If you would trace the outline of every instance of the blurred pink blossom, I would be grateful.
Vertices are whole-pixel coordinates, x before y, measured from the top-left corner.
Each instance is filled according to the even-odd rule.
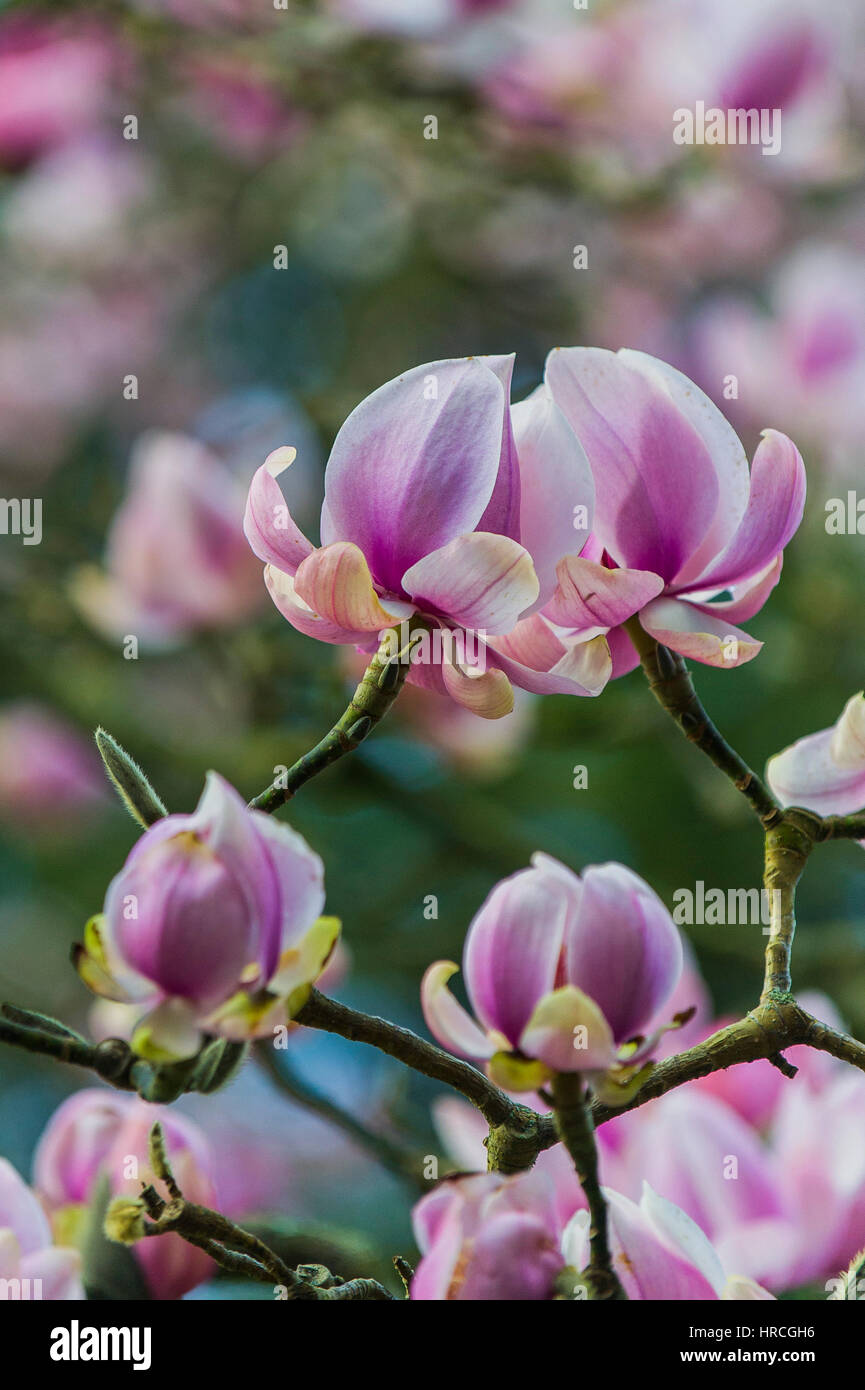
[[[212,1176],[213,1158],[204,1135],[196,1124],[172,1111],[105,1089],[85,1089],[69,1097],[52,1117],[39,1142],[34,1161],[34,1184],[59,1230],[80,1230],[80,1211],[92,1200],[97,1179],[103,1174],[108,1178],[110,1194],[140,1196],[143,1183],[154,1181],[148,1160],[148,1136],[153,1123],[161,1123],[172,1168],[186,1198],[212,1208],[218,1204]],[[209,1257],[174,1234],[139,1242],[133,1250],[153,1298],[175,1300],[209,1277],[214,1267]]]
[[[0,1299],[6,1300],[32,1298],[59,1301],[82,1301],[85,1296],[81,1280],[81,1261],[77,1250],[70,1246],[54,1246],[49,1223],[37,1198],[6,1159],[0,1158]],[[19,1285],[16,1293],[14,1281],[29,1281],[24,1292]]]
[[[705,303],[694,319],[694,346],[700,378],[710,392],[719,396],[729,375],[736,377],[737,395],[730,400],[730,411],[749,424],[762,424],[767,417],[782,420],[792,431],[817,445],[829,466],[854,476],[865,437],[865,401],[861,387],[865,363],[865,259],[861,254],[824,242],[809,242],[799,245],[773,275],[768,286],[766,310],[741,293],[720,295]]]
[[[74,824],[79,817],[92,816],[105,802],[106,783],[99,758],[90,741],[46,708],[33,703],[21,701],[0,707],[0,816],[13,824],[19,823],[48,830],[62,824]]]
[[[177,433],[154,431],[141,436],[132,453],[128,494],[115,517],[108,538],[105,573],[87,568],[75,577],[74,594],[89,622],[111,638],[132,634],[151,644],[172,643],[196,629],[237,624],[257,608],[264,598],[259,569],[246,544],[242,531],[243,495],[239,482],[207,447],[191,437]]]
[[[121,56],[116,37],[102,25],[77,14],[73,23],[32,14],[8,14],[0,20],[0,162],[15,167],[97,125],[112,105],[112,90]]]

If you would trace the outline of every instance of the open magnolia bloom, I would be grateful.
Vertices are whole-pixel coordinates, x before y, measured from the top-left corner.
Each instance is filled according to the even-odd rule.
[[[738,1301],[774,1299],[772,1294],[751,1279],[743,1276],[727,1276],[717,1253],[700,1227],[676,1205],[654,1192],[645,1182],[639,1205],[615,1191],[603,1190],[608,1209],[609,1237],[613,1266],[629,1300],[719,1300]],[[579,1273],[589,1262],[589,1212],[582,1210],[575,1214],[565,1230],[562,1245],[565,1261]]]
[[[644,1063],[660,1034],[644,1037],[642,1032],[673,992],[682,970],[683,954],[678,932],[666,907],[644,881],[620,864],[592,865],[579,877],[548,855],[534,854],[531,866],[498,884],[472,921],[465,942],[463,964],[466,986],[478,1023],[461,1007],[446,985],[458,966],[442,960],[427,969],[421,991],[424,1014],[431,1032],[451,1051],[485,1064],[491,1078],[508,1090],[537,1090],[556,1072],[580,1072],[607,1104],[624,1104],[641,1085],[649,1069]]]
[[[616,676],[635,667],[638,653],[620,624],[636,610],[643,630],[679,654],[721,668],[750,661],[763,645],[733,625],[757,614],[780,577],[784,548],[801,522],[805,497],[804,464],[792,440],[775,430],[765,430],[750,469],[738,436],[715,405],[682,374],[660,360],[639,352],[576,347],[554,350],[547,359],[544,385],[579,437],[593,470],[596,498],[592,535],[581,554],[564,557],[558,567],[558,587],[542,616],[582,641],[607,633]],[[628,612],[626,576],[635,572],[649,593]]]
[[[766,771],[770,787],[784,806],[798,805],[822,815],[846,815],[865,809],[865,694],[859,692],[848,701],[834,726],[802,738],[769,760]]]
[[[277,608],[298,630],[329,643],[346,643],[374,652],[383,633],[416,614],[426,620],[435,639],[412,663],[408,679],[449,696],[486,719],[509,714],[513,704],[512,683],[528,691],[595,695],[604,687],[612,668],[607,641],[595,632],[585,639],[566,637],[536,615],[556,590],[558,560],[581,550],[591,529],[593,483],[584,450],[549,395],[510,409],[513,356],[447,360],[421,365],[379,388],[357,406],[338,433],[327,465],[321,523],[322,546],[316,549],[293,522],[276,478],[294,459],[294,449],[278,449],[257,472],[251,484],[244,525],[251,548],[265,563],[265,583]],[[531,624],[515,647],[504,640],[522,618]]]
[[[414,1301],[548,1301],[569,1287],[589,1262],[589,1212],[582,1209],[563,1224],[548,1173],[534,1171],[506,1177],[499,1173],[465,1175],[443,1181],[413,1208],[414,1235],[422,1255],[410,1287]],[[678,1207],[658,1195],[645,1183],[640,1205],[606,1188],[613,1266],[630,1300],[769,1300],[774,1296],[748,1277],[727,1277],[720,1258],[701,1228]]]
[[[238,1041],[268,1035],[302,1006],[331,954],[340,930],[337,919],[319,916],[324,903],[323,863],[296,832],[260,812],[250,811],[236,791],[220,775],[210,772],[196,812],[162,817],[143,834],[107,890],[104,913],[88,922],[83,945],[77,949],[76,964],[83,981],[98,995],[121,1002],[147,1004],[148,1011],[132,1034],[131,1047],[153,1061],[172,1061],[196,1055],[207,1032]]]
[[[557,1277],[565,1265],[560,1246],[560,1232],[552,1186],[544,1174],[530,1172],[508,1177],[498,1173],[477,1174],[443,1181],[416,1204],[412,1216],[415,1237],[422,1255],[411,1284],[410,1297],[416,1301],[544,1301],[553,1298]]]

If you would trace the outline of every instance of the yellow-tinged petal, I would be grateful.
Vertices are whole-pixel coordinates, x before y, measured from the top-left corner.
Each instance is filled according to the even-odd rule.
[[[351,542],[339,541],[312,552],[299,566],[294,579],[295,592],[316,615],[346,630],[380,632],[399,622],[402,615],[388,612],[382,605],[374,588],[371,574],[365,556],[358,546]]]
[[[521,1057],[515,1053],[507,1051],[499,1051],[488,1061],[487,1068],[490,1079],[501,1088],[510,1092],[527,1091],[536,1091],[550,1080],[552,1073],[541,1061]]]
[[[654,1069],[654,1062],[649,1062],[639,1066],[630,1066],[614,1067],[605,1072],[593,1073],[590,1078],[592,1088],[595,1094],[602,1103],[616,1109],[629,1103],[641,1088]]]
[[[276,973],[267,984],[268,993],[285,999],[300,986],[313,984],[323,971],[335,947],[341,931],[341,921],[334,916],[322,916],[315,921],[297,945],[283,952]]]
[[[482,673],[445,661],[442,666],[442,675],[446,689],[453,699],[476,715],[488,719],[498,719],[510,713],[514,706],[514,695],[510,681],[503,671],[491,667]]]
[[[525,1054],[540,1058],[555,1072],[592,1072],[605,1070],[616,1063],[617,1055],[611,1028],[601,1009],[593,999],[573,985],[567,985],[549,992],[539,1000],[521,1035],[520,1048]]]
[[[102,913],[89,918],[84,930],[84,942],[73,945],[72,962],[82,982],[97,996],[121,1003],[134,1002],[134,997],[115,976],[109,967],[105,949],[103,931],[105,918]]]
[[[199,1051],[202,1041],[201,1030],[193,1010],[184,1001],[176,999],[166,999],[142,1019],[134,1030],[130,1044],[133,1051],[146,1060],[158,1063],[171,1063],[193,1057]]]
[[[242,990],[235,994],[204,1021],[207,1028],[230,1040],[241,1042],[272,1035],[274,1028],[287,1022],[286,1003],[284,997],[272,995],[267,989],[250,994]]]
[[[88,955],[104,969],[108,969],[107,958],[104,945],[104,933],[105,917],[104,912],[91,917],[85,925],[83,943]]]

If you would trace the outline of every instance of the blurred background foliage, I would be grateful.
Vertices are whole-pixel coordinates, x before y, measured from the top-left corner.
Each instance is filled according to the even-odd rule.
[[[668,128],[628,111],[619,70],[568,68],[573,85],[550,114],[496,100],[493,76],[513,55],[511,6],[453,6],[445,28],[405,34],[359,6],[86,3],[0,5],[0,442],[4,495],[43,498],[43,543],[0,539],[2,717],[34,701],[84,740],[102,723],[138,758],[171,810],[191,810],[212,766],[250,797],[323,734],[343,708],[351,681],[340,652],[294,633],[265,600],[239,623],[213,623],[125,659],[121,632],[106,636],[76,599],[75,575],[104,561],[107,531],[126,493],[130,453],[145,430],[175,430],[208,442],[243,484],[277,443],[300,444],[303,517],[314,531],[324,463],[337,427],[362,396],[410,365],[454,355],[516,351],[515,399],[535,387],[550,346],[577,343],[643,347],[680,364],[725,408],[721,381],[698,351],[706,304],[735,291],[771,314],[770,270],[814,239],[861,261],[860,100],[848,39],[830,28],[830,60],[845,79],[845,102],[815,163],[779,168],[753,150],[675,149]],[[591,861],[624,860],[670,903],[677,887],[757,887],[761,871],[761,837],[737,796],[661,716],[637,671],[590,701],[551,696],[520,709],[516,732],[463,731],[460,757],[436,716],[413,709],[411,693],[370,743],[301,791],[287,816],[326,861],[328,910],[342,917],[351,962],[338,997],[424,1031],[417,987],[430,960],[460,956],[466,926],[491,886],[542,848],[578,870]],[[742,377],[734,417],[750,454],[764,424],[791,432],[805,453],[810,489],[805,525],[787,552],[782,583],[750,628],[766,645],[754,663],[730,672],[696,668],[698,692],[729,740],[756,767],[795,738],[831,723],[862,682],[863,537],[826,534],[825,501],[862,481],[861,439],[846,426],[840,443],[814,427],[794,392],[765,417],[749,407],[749,361],[728,365]],[[5,740],[0,834],[0,994],[85,1027],[89,1005],[67,956],[137,834],[122,808],[109,799],[67,804],[26,740]],[[406,1210],[393,1181],[327,1126],[247,1076],[247,1092],[187,1106],[216,1136],[247,1126],[278,1168],[277,1192],[290,1215],[347,1223],[383,1247],[408,1240]],[[865,1031],[865,876],[859,847],[837,844],[815,855],[801,887],[795,982],[826,990],[860,1037]],[[295,1066],[348,1108],[409,1131],[422,1151],[437,1152],[428,1110],[435,1088],[336,1038],[298,1038]],[[0,1150],[26,1172],[35,1141],[57,1101],[86,1078],[6,1049],[0,1053]],[[687,929],[719,1012],[746,1010],[758,990],[764,941],[759,925]],[[57,129],[22,143],[4,125],[3,65],[22,35],[44,51],[45,103],[58,106]],[[613,48],[665,9],[648,1],[556,15],[587,47],[583,68],[610,25]],[[100,52],[85,93],[61,110],[73,38]],[[38,782],[38,811],[22,815],[15,788]],[[531,19],[538,44],[556,34],[548,6]],[[646,75],[657,35],[628,61]],[[123,117],[138,116],[138,140],[122,140]],[[138,375],[138,400],[122,398],[126,374]],[[574,245],[588,246],[588,269],[573,268]],[[588,788],[574,789],[575,766],[587,767]],[[423,138],[428,115],[438,118],[437,139]],[[429,894],[438,898],[438,918],[423,914]]]

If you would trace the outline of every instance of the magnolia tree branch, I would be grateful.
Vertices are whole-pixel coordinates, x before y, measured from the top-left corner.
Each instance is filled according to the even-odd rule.
[[[828,840],[835,839],[848,839],[865,840],[865,812],[843,816],[826,816],[822,818],[823,838]]]
[[[608,1234],[608,1211],[600,1183],[597,1149],[591,1112],[587,1103],[585,1083],[579,1073],[562,1073],[553,1077],[552,1086],[556,1132],[569,1152],[589,1207],[590,1261],[582,1275],[593,1299],[600,1301],[623,1301],[627,1298],[613,1266]]]
[[[423,1161],[420,1156],[388,1136],[372,1131],[353,1115],[312,1087],[293,1070],[283,1057],[279,1058],[271,1040],[263,1039],[256,1045],[255,1054],[281,1091],[288,1097],[341,1130],[358,1145],[367,1151],[392,1173],[418,1190],[426,1192],[428,1184],[423,1177]]]
[[[796,1072],[782,1054],[791,1045],[807,1045],[865,1071],[865,1045],[821,1023],[799,1007],[792,996],[790,963],[794,931],[796,886],[814,845],[830,839],[865,838],[865,814],[823,818],[803,808],[781,808],[762,781],[724,740],[698,699],[684,661],[650,638],[634,619],[627,626],[655,696],[687,736],[733,782],[759,818],[765,833],[765,884],[771,907],[764,984],[759,1003],[748,1015],[687,1050],[661,1062],[629,1103],[616,1110],[595,1101],[590,1110],[596,1125],[657,1098],[679,1086],[732,1065],[768,1060],[790,1077]],[[488,1124],[488,1168],[507,1174],[531,1168],[538,1154],[564,1137],[561,1098],[555,1115],[542,1115],[512,1100],[480,1071],[396,1024],[353,1010],[313,990],[295,1021],[376,1047],[407,1066],[458,1091],[481,1112]],[[92,1070],[111,1085],[166,1104],[187,1090],[213,1090],[238,1062],[238,1054],[209,1058],[208,1050],[237,1048],[214,1039],[196,1060],[173,1067],[157,1067],[134,1056],[127,1044],[116,1038],[94,1045],[56,1020],[6,1004],[0,1010],[0,1041]],[[391,706],[410,668],[405,649],[394,657],[392,635],[372,660],[346,712],[328,736],[290,770],[285,778],[250,804],[272,812],[321,769],[358,745]],[[404,1156],[382,1149],[378,1136],[373,1136],[381,1158],[403,1173]],[[570,1124],[568,1146],[583,1151]],[[330,1118],[346,1127],[344,1116],[331,1113]],[[589,1187],[593,1176],[580,1158]]]
[[[645,632],[636,616],[624,624],[637,651],[651,690],[660,704],[675,721],[688,739],[705,753],[732,782],[764,825],[773,821],[780,813],[779,805],[761,779],[724,739],[698,698],[687,666],[683,658],[660,644]]]
[[[118,1197],[111,1204],[105,1217],[105,1235],[118,1243],[131,1245],[142,1239],[173,1233],[206,1252],[226,1272],[270,1284],[281,1292],[286,1301],[381,1300],[393,1301],[394,1295],[373,1279],[357,1279],[346,1282],[320,1265],[307,1265],[293,1269],[262,1240],[216,1211],[185,1199],[170,1166],[161,1125],[157,1122],[151,1129],[149,1141],[150,1162],[155,1176],[168,1190],[167,1202],[152,1185],[145,1187],[139,1198]]]
[[[409,636],[406,646],[395,653],[396,629],[388,629],[377,652],[366,669],[345,712],[324,738],[275,780],[273,784],[250,802],[251,807],[270,814],[291,799],[302,786],[334,762],[357,748],[387,713],[400,691],[410,670],[412,637],[427,626],[413,618],[404,627]]]
[[[500,1126],[521,1115],[525,1108],[515,1103],[480,1071],[421,1038],[410,1030],[378,1017],[367,1015],[328,998],[313,988],[307,1002],[294,1018],[298,1023],[342,1036],[348,1040],[364,1042],[399,1060],[416,1071],[444,1083],[461,1092],[483,1115],[491,1127]]]

